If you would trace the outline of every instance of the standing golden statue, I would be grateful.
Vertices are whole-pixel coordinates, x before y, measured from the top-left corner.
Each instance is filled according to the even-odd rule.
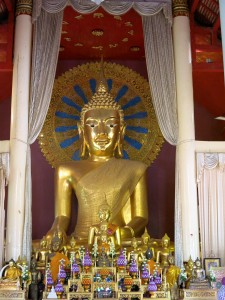
[[[57,228],[66,233],[71,217],[71,199],[72,191],[75,191],[78,202],[78,208],[77,221],[74,233],[77,241],[87,239],[87,235],[91,226],[98,223],[98,208],[107,201],[112,211],[111,222],[121,228],[121,239],[130,238],[133,232],[137,236],[142,234],[148,221],[147,191],[145,173],[147,166],[141,162],[122,159],[122,146],[125,129],[123,111],[108,92],[106,86],[105,81],[101,80],[94,95],[89,103],[84,106],[81,112],[80,122],[78,125],[81,144],[81,157],[88,158],[77,162],[65,163],[57,168],[55,174],[55,220],[50,230],[47,234],[47,238],[50,239]]]

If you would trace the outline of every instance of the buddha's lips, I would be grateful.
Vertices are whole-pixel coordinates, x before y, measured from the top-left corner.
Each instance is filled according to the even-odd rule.
[[[110,143],[109,142],[111,141],[108,139],[96,139],[95,142],[96,143],[100,145],[104,144],[103,145]]]

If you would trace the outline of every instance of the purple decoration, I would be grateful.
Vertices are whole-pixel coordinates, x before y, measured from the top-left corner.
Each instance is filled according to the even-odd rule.
[[[55,287],[55,292],[58,293],[63,293],[64,291],[63,285],[59,282],[61,281],[59,279],[58,282],[56,286]]]
[[[154,283],[153,278],[151,278],[150,282],[149,282],[147,290],[150,292],[154,292],[157,291],[157,286],[155,282]]]
[[[88,249],[87,251],[86,249],[86,254],[84,256],[83,266],[86,267],[91,267],[92,265],[92,261],[89,255]]]
[[[122,250],[121,250],[120,254],[117,260],[117,266],[120,267],[125,267],[127,264],[127,259],[126,259],[124,254]]]
[[[79,273],[80,271],[80,269],[77,263],[75,261],[72,266],[72,272],[75,273]]]
[[[223,277],[221,282],[223,286],[224,284],[225,286],[225,277]]]
[[[48,272],[47,275],[47,284],[48,286],[52,286],[54,283],[54,281],[53,281],[51,273]]]
[[[220,300],[225,300],[225,277],[223,277],[221,282],[222,284],[217,293],[217,299]]]
[[[137,264],[135,260],[133,260],[130,265],[129,271],[131,272],[129,273],[137,273],[138,271],[138,269]]]
[[[160,276],[156,276],[154,280],[154,281],[156,285],[160,285],[161,283],[161,277]]]
[[[146,268],[145,266],[144,269],[141,274],[141,278],[144,279],[149,278],[149,273],[147,269]]]
[[[65,277],[67,276],[65,271],[63,267],[61,265],[60,270],[60,271],[58,275],[58,278],[63,279],[67,278]]]

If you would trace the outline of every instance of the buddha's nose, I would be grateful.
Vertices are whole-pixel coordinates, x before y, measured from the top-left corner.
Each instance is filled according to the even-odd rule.
[[[99,135],[107,135],[106,128],[104,122],[100,122],[99,125]]]

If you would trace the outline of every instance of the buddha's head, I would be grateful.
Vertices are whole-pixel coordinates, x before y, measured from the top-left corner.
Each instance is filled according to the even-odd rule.
[[[110,94],[108,93],[106,85],[102,79],[99,84],[96,92],[93,96],[89,103],[84,106],[81,112],[81,120],[78,124],[78,128],[81,141],[81,157],[85,157],[86,149],[88,150],[89,156],[91,159],[96,160],[101,157],[104,159],[116,156],[118,157],[122,157],[122,146],[125,128],[123,112],[120,106],[114,100]]]
[[[51,248],[53,252],[56,252],[60,251],[61,247],[61,241],[59,237],[58,236],[54,236],[51,243]]]
[[[190,270],[191,269],[194,267],[194,262],[191,257],[191,255],[187,263],[187,264]]]
[[[169,247],[170,243],[170,239],[168,235],[166,234],[165,234],[162,239],[162,247],[167,248]]]
[[[142,238],[142,242],[145,246],[146,245],[150,242],[150,235],[148,233],[146,228],[145,227],[145,232],[143,233],[141,237]]]
[[[109,221],[111,214],[111,210],[109,205],[107,204],[106,204],[99,206],[98,213],[98,214],[100,221]]]
[[[12,267],[16,265],[14,260],[12,258],[9,262],[9,267]]]
[[[76,241],[73,235],[70,239],[70,245],[72,249],[76,246]]]
[[[40,242],[41,249],[42,249],[46,248],[47,244],[47,239],[46,241],[45,235]]]

